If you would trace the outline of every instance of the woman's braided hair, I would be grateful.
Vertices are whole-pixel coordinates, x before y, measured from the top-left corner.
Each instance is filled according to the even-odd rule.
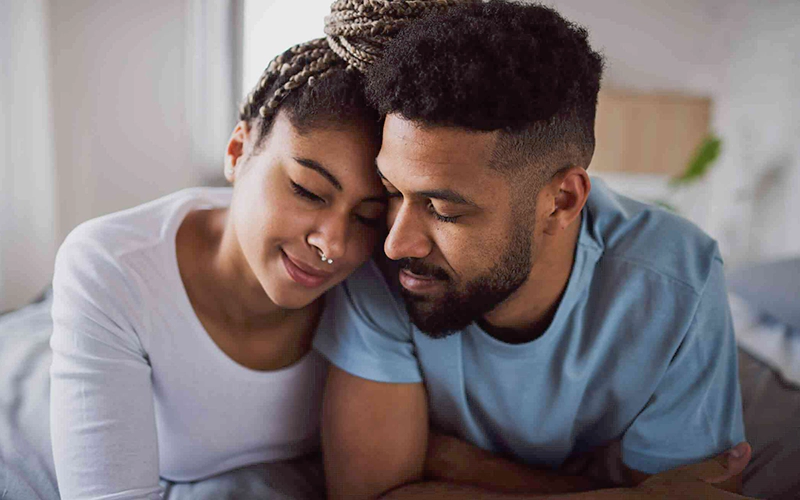
[[[347,118],[348,108],[369,108],[363,96],[363,73],[380,58],[385,45],[409,22],[430,13],[441,11],[455,5],[478,2],[480,0],[336,0],[331,6],[331,13],[325,19],[325,38],[319,38],[293,46],[272,60],[263,73],[258,83],[245,99],[240,109],[240,121],[260,120],[260,141],[267,134],[274,117],[281,106],[297,108],[299,99],[306,102],[300,107],[306,107],[300,118],[321,118],[324,113],[330,117]],[[369,113],[361,111],[355,113],[365,117]],[[314,93],[305,98],[301,95]]]

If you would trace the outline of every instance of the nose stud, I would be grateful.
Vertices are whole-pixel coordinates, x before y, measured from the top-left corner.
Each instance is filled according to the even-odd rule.
[[[332,260],[334,259],[327,258],[325,254],[321,250],[319,251],[321,259],[322,262],[326,262],[327,264],[332,265],[334,261]]]

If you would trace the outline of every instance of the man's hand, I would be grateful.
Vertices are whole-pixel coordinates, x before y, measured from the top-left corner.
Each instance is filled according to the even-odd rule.
[[[692,484],[701,481],[722,490],[737,493],[741,491],[741,475],[750,460],[752,452],[750,445],[743,441],[727,452],[707,461],[682,467],[651,476],[640,484],[637,488],[652,494],[664,494],[692,486]]]
[[[457,438],[431,431],[428,440],[428,450],[425,465],[425,479],[465,484],[505,493],[561,493],[593,490],[602,486],[585,477],[563,475],[553,471],[526,466],[484,450]]]

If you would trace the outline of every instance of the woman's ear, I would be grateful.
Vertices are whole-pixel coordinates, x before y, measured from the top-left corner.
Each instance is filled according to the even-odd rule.
[[[249,142],[250,134],[250,127],[246,121],[239,121],[233,130],[226,149],[224,164],[224,174],[227,181],[233,183],[236,176],[237,168],[240,164],[244,156],[246,146]]]
[[[591,187],[591,182],[585,168],[574,166],[561,171],[555,176],[550,185],[553,190],[552,204],[545,225],[544,232],[553,235],[562,230],[566,229],[572,222],[578,218],[588,198]]]

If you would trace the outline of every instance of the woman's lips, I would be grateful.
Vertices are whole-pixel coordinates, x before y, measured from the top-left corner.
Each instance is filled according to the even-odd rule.
[[[442,285],[441,280],[426,276],[417,275],[407,270],[403,269],[399,271],[399,280],[402,286],[409,291],[419,294],[427,294],[439,289]]]
[[[320,286],[325,283],[332,274],[320,271],[300,261],[291,258],[286,253],[282,251],[282,260],[287,273],[292,280],[301,285],[310,288],[315,288]]]

